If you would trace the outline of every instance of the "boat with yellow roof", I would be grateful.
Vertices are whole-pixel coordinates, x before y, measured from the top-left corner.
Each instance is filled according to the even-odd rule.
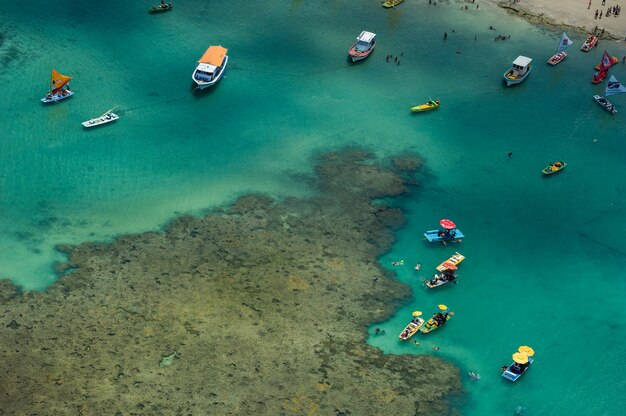
[[[196,84],[198,89],[203,89],[215,85],[222,77],[228,62],[227,49],[220,46],[210,46],[205,52],[202,57],[198,60],[198,64],[192,75],[192,79]]]

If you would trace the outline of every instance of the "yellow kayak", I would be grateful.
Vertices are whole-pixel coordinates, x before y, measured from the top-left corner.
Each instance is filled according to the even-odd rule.
[[[388,8],[394,7],[399,4],[403,2],[405,0],[387,0],[384,4],[383,2],[383,7]]]
[[[428,111],[436,109],[440,107],[440,101],[439,99],[433,100],[431,99],[426,103],[412,107],[409,109],[413,112],[421,112]]]

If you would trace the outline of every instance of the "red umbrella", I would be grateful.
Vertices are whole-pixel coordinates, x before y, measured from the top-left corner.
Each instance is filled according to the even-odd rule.
[[[440,219],[440,224],[443,228],[448,229],[452,229],[456,228],[456,224],[450,220],[448,219],[442,219],[441,221]]]
[[[447,261],[443,263],[443,265],[446,269],[453,270],[457,270],[458,268],[457,266],[450,262]]]

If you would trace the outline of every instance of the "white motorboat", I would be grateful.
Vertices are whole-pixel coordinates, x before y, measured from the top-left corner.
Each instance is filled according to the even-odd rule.
[[[215,85],[222,77],[228,62],[227,49],[220,46],[210,46],[199,60],[196,68],[193,73],[192,78],[197,85],[197,89],[203,89]]]
[[[88,120],[81,123],[85,128],[95,127],[115,121],[119,119],[118,115],[112,112],[117,106],[116,106],[103,114],[99,117]]]

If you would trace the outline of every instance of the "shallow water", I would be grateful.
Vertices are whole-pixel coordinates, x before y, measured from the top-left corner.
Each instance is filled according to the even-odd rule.
[[[113,1],[108,9],[63,0],[54,4],[62,12],[53,25],[44,9],[34,4],[6,5],[0,23],[3,41],[0,47],[0,80],[14,100],[2,102],[0,154],[0,274],[29,289],[43,289],[55,279],[54,262],[64,260],[53,246],[108,239],[120,234],[155,229],[182,212],[196,213],[251,190],[278,195],[304,195],[299,175],[309,173],[312,154],[344,144],[361,144],[383,155],[410,148],[424,156],[428,172],[418,190],[397,203],[408,212],[409,221],[391,252],[380,260],[414,288],[414,298],[387,322],[372,325],[386,329],[386,336],[372,336],[369,341],[389,353],[434,353],[457,364],[464,374],[471,370],[481,373],[481,381],[465,383],[469,394],[457,404],[463,415],[512,414],[519,405],[532,415],[620,414],[625,384],[619,373],[625,335],[623,306],[624,280],[619,272],[626,264],[621,220],[626,203],[623,182],[626,94],[614,98],[620,112],[614,118],[594,104],[590,96],[604,89],[588,82],[605,46],[615,56],[626,55],[624,44],[604,42],[588,55],[578,51],[583,37],[569,33],[575,42],[566,61],[554,68],[545,65],[561,34],[535,28],[495,8],[461,11],[458,3],[439,2],[438,7],[407,1],[394,10],[383,10],[376,1],[311,3],[297,1],[269,3],[255,10],[246,2],[187,1],[171,12],[152,16],[146,12],[151,3]],[[204,94],[193,94],[190,76],[197,59],[210,44],[221,44],[230,49],[230,66],[219,86]],[[457,314],[444,329],[418,338],[422,346],[399,342],[397,336],[416,308],[428,315],[441,302]],[[459,285],[431,290],[421,287],[421,280],[456,249],[468,257],[459,269]],[[499,378],[498,369],[522,343],[536,350],[536,364],[514,385]],[[442,216],[454,219],[468,237],[460,246],[444,247],[424,243],[420,234],[435,227]],[[74,98],[51,106],[40,105],[52,67],[73,77]],[[524,85],[505,89],[500,76],[519,53],[534,58],[535,68]],[[356,35],[364,29],[378,33],[378,48],[368,60],[350,66],[346,53]],[[79,123],[100,114],[118,104],[119,122],[84,132]],[[429,114],[409,114],[408,108],[430,97],[442,99],[442,108]],[[570,164],[562,173],[544,179],[539,170],[558,157]],[[622,81],[626,80],[625,64],[610,70]],[[385,62],[385,54],[401,55],[401,65]],[[511,40],[494,42],[498,33],[511,34]],[[403,267],[389,266],[397,259],[406,259]],[[420,273],[412,269],[415,261],[424,264]]]

